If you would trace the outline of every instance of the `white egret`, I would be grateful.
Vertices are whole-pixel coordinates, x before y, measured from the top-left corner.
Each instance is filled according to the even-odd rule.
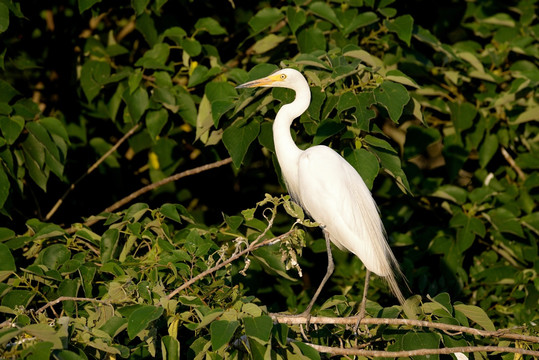
[[[311,147],[304,151],[297,147],[290,133],[290,127],[294,119],[298,117],[307,110],[311,99],[310,87],[301,73],[293,69],[282,69],[266,77],[239,85],[237,88],[272,87],[280,87],[292,89],[297,94],[294,101],[281,107],[276,116],[273,126],[274,141],[276,154],[286,186],[293,200],[299,204],[322,228],[325,236],[328,256],[328,266],[326,274],[305,312],[308,316],[315,301],[334,269],[330,241],[339,248],[348,250],[358,256],[367,268],[367,273],[359,318],[363,317],[370,271],[386,279],[392,292],[402,305],[404,299],[396,280],[396,273],[402,276],[397,262],[386,240],[385,232],[377,206],[369,190],[358,172],[343,158],[336,152],[327,146],[319,145]]]

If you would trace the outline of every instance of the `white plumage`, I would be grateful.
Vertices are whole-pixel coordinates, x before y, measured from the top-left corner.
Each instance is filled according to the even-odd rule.
[[[314,146],[304,151],[300,150],[294,142],[290,133],[291,122],[309,108],[311,94],[309,85],[301,73],[292,69],[282,69],[267,77],[242,84],[237,88],[264,87],[281,87],[293,89],[296,93],[296,98],[292,103],[283,105],[277,114],[273,127],[276,154],[289,193],[323,229],[326,236],[339,248],[348,250],[358,256],[368,269],[387,280],[394,294],[402,304],[404,299],[395,278],[395,271],[400,274],[398,264],[387,242],[383,226],[376,203],[360,175],[348,162],[332,149],[322,145]],[[331,254],[327,253],[329,261],[328,272],[309,307],[308,311],[333,269],[329,269],[332,264]]]

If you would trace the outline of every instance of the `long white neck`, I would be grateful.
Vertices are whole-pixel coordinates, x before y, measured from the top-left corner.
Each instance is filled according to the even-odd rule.
[[[278,112],[273,125],[273,132],[275,149],[278,161],[280,165],[283,176],[288,187],[288,191],[293,194],[297,194],[299,190],[294,188],[296,182],[292,180],[297,178],[297,169],[299,157],[303,151],[299,149],[294,142],[290,132],[290,127],[294,119],[295,119],[305,112],[310,103],[311,95],[310,88],[305,80],[295,85],[296,96],[295,100],[291,103],[282,106]]]

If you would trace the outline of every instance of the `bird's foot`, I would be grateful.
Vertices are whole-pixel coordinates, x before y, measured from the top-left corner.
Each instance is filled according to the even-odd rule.
[[[360,310],[360,311],[356,317],[357,320],[353,330],[355,331],[353,332],[357,334],[360,332],[359,328],[362,320],[365,318],[366,314],[365,308],[365,304],[363,301]],[[365,327],[366,332],[368,332],[368,328],[366,324]]]

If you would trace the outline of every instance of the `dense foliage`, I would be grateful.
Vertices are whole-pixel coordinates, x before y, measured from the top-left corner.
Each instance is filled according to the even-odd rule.
[[[320,354],[306,343],[337,348],[396,351],[491,345],[504,347],[503,352],[463,351],[469,358],[517,358],[507,348],[539,351],[532,337],[509,340],[494,336],[495,329],[510,328],[516,334],[537,336],[539,315],[539,208],[539,113],[538,94],[539,26],[536,1],[423,1],[365,0],[240,2],[236,1],[134,0],[130,1],[71,0],[59,2],[0,0],[0,248],[1,358],[64,359],[138,358],[320,358]],[[368,317],[419,320],[486,330],[488,337],[425,327],[374,325],[356,334],[351,326],[329,324],[302,326],[273,322],[270,312],[301,313],[325,271],[326,257],[322,233],[286,195],[274,154],[271,126],[277,109],[295,96],[288,90],[236,90],[235,86],[285,66],[300,69],[310,82],[313,96],[309,110],[292,125],[296,142],[302,149],[317,143],[331,146],[357,169],[375,196],[393,249],[410,286],[405,306],[397,306],[382,279],[374,277],[368,290]],[[315,316],[335,317],[354,315],[362,295],[365,270],[358,258],[335,249],[336,270],[315,308]],[[165,181],[122,207],[112,205],[139,188]],[[211,169],[198,168],[176,182],[166,182],[173,174],[223,160]]]

